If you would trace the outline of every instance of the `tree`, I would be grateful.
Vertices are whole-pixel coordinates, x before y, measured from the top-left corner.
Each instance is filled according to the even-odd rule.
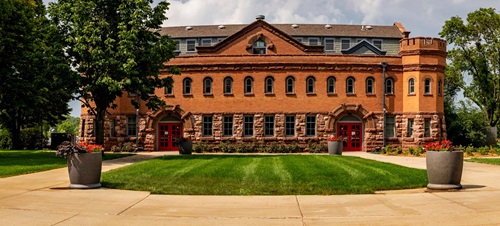
[[[151,8],[152,0],[117,0],[113,1],[93,0],[60,0],[59,2],[50,4],[49,9],[52,19],[58,23],[60,28],[66,35],[67,46],[66,51],[72,58],[72,66],[81,74],[80,81],[79,97],[83,104],[96,119],[96,144],[104,144],[104,120],[107,109],[116,107],[114,100],[125,92],[136,94],[138,98],[144,101],[149,108],[155,109],[165,104],[161,99],[154,94],[155,88],[161,88],[171,85],[172,78],[159,78],[160,70],[164,68],[163,63],[174,57],[175,42],[165,36],[160,36],[159,31],[162,22],[166,19],[165,14],[169,4],[165,1],[158,2],[158,6]],[[140,103],[133,98],[132,103],[137,109]],[[178,73],[178,69],[173,69],[171,73]]]
[[[489,132],[490,136],[488,140],[489,144],[496,142],[496,126],[500,119],[500,15],[496,13],[494,8],[482,9],[469,13],[467,17],[467,24],[458,16],[452,17],[450,20],[446,21],[440,34],[449,44],[453,44],[453,49],[448,52],[448,58],[451,62],[447,67],[447,72],[446,76],[450,78],[449,81],[463,89],[465,96],[478,106],[483,113],[490,128]]]
[[[74,135],[76,135],[78,134],[80,119],[79,117],[66,116],[68,117],[63,121],[60,122],[57,126],[57,132],[62,133],[66,133]]]
[[[45,123],[53,125],[63,118],[69,111],[67,102],[71,99],[77,85],[77,74],[72,72],[63,50],[63,41],[58,29],[46,16],[45,6],[41,0],[0,0],[0,87],[0,124],[10,132],[13,149],[19,149],[21,145],[20,139],[21,129]]]

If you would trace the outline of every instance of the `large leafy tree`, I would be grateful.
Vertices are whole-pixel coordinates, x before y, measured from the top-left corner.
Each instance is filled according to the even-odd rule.
[[[166,20],[165,13],[168,8],[168,4],[165,0],[160,2],[152,8],[153,0],[60,0],[56,3],[51,3],[49,9],[52,19],[58,23],[60,28],[66,35],[67,46],[66,51],[72,58],[72,66],[81,74],[79,96],[82,102],[96,118],[96,143],[104,144],[104,120],[107,109],[117,107],[113,102],[125,92],[136,94],[138,98],[146,102],[147,107],[155,109],[165,104],[161,99],[154,94],[154,89],[171,85],[172,78],[159,78],[160,70],[164,68],[163,63],[174,57],[175,42],[165,36],[161,36],[158,32],[162,22]],[[132,103],[138,108],[139,103],[136,99],[132,99]],[[170,71],[174,74],[178,71]]]
[[[72,98],[71,94],[75,91],[77,74],[72,72],[63,50],[64,46],[62,36],[57,28],[47,19],[44,3],[40,0],[0,0],[0,124],[9,131],[11,137],[13,149],[21,148],[20,135],[21,129],[46,123],[54,125],[66,115],[69,111],[67,102]]]
[[[465,96],[478,106],[483,113],[489,126],[495,129],[500,119],[500,15],[492,8],[482,8],[468,14],[466,24],[460,17],[456,16],[445,22],[440,35],[448,41],[453,47],[448,53],[448,58],[451,62],[447,66],[446,76],[449,77],[449,81],[463,89]],[[496,136],[496,131],[492,129],[492,135]],[[495,139],[491,139],[490,143],[495,141]]]

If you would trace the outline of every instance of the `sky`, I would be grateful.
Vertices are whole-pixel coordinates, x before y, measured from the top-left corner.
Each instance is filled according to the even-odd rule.
[[[168,18],[162,26],[172,26],[238,24],[248,24],[255,21],[255,15],[265,15],[266,21],[273,24],[286,23],[348,24],[371,25],[391,25],[395,22],[400,22],[407,30],[411,31],[410,37],[424,36],[429,37],[438,37],[444,23],[453,16],[459,16],[465,20],[468,13],[481,8],[495,8],[500,12],[500,0],[308,0],[183,0],[169,0],[170,4],[169,9],[166,14]],[[76,117],[80,116],[80,107],[78,101],[72,101],[69,106],[73,109],[71,115]]]

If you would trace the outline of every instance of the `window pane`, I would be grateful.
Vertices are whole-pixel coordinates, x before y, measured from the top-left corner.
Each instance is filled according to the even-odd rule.
[[[335,93],[335,79],[333,78],[329,78],[327,82],[327,92],[330,93]]]
[[[386,82],[386,94],[393,94],[393,83],[392,79],[387,79]]]
[[[341,48],[342,50],[346,50],[350,48],[350,40],[346,39],[342,39],[341,42]]]
[[[192,52],[196,51],[196,41],[192,40],[187,40],[189,41],[186,41],[187,46],[187,50],[188,52]]]
[[[136,116],[127,116],[127,135],[130,136],[136,136],[137,134],[137,124]]]
[[[295,136],[295,116],[285,116],[285,136]]]
[[[413,78],[409,80],[409,85],[408,83],[409,87],[409,94],[414,94],[414,80]]]
[[[212,128],[213,120],[212,116],[203,116],[203,123],[202,128],[203,132],[203,136],[212,136]]]
[[[373,79],[370,78],[366,80],[366,91],[368,94],[372,94],[374,93],[373,88]]]
[[[332,39],[325,39],[325,51],[334,51],[334,40]]]
[[[254,124],[254,117],[252,116],[244,116],[244,136],[253,136]]]
[[[292,78],[287,78],[286,83],[286,93],[294,93],[294,79]]]
[[[265,93],[273,93],[273,79],[271,78],[267,78],[266,80],[266,84]]]
[[[306,116],[306,136],[316,136],[316,116]]]
[[[424,83],[425,83],[424,88],[424,93],[426,94],[430,94],[431,92],[430,83],[431,83],[430,79],[426,79]]]
[[[377,47],[378,49],[382,49],[382,41],[380,40],[374,40],[373,43],[373,45]]]
[[[425,118],[424,121],[424,137],[430,137],[430,131],[431,119],[429,118]]]
[[[184,82],[184,92],[182,93],[187,94],[191,94],[191,80],[189,79],[185,79]]]
[[[111,119],[110,122],[110,135],[111,137],[115,137],[116,135],[115,124],[116,126],[115,122],[115,119]]]
[[[306,92],[309,93],[314,93],[314,78],[308,78],[307,81],[307,88]]]
[[[224,116],[223,121],[223,136],[232,136],[233,134],[233,116]]]
[[[385,137],[394,137],[395,135],[395,117],[393,116],[388,116],[386,117],[385,132]]]
[[[315,38],[310,38],[309,41],[309,45],[319,45],[319,40]]]
[[[205,84],[204,90],[204,94],[211,94],[212,92],[212,83],[211,79],[205,79],[204,86]]]
[[[173,85],[169,86],[171,87],[165,87],[165,94],[168,95],[172,95],[173,93]]]
[[[408,119],[407,129],[408,133],[408,137],[412,137],[413,135],[413,129],[414,119]]]
[[[252,52],[254,54],[266,54],[266,43],[264,41],[260,40],[256,41],[253,45]]]
[[[354,92],[354,79],[350,78],[348,80],[347,78],[347,83],[346,92],[349,94],[353,94]]]
[[[231,94],[232,92],[232,80],[230,78],[226,78],[225,80],[224,91],[225,94]]]
[[[253,86],[253,82],[251,78],[246,78],[245,81],[245,93],[249,94],[252,93]]]
[[[274,136],[274,132],[275,128],[274,127],[275,121],[275,117],[272,115],[266,115],[264,118],[264,135],[267,136]]]

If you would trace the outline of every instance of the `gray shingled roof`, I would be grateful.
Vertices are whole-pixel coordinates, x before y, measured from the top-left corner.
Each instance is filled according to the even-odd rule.
[[[399,29],[395,26],[378,26],[372,25],[370,29],[366,29],[362,30],[362,25],[344,25],[332,24],[330,29],[325,29],[325,24],[297,24],[299,28],[293,28],[291,24],[270,24],[273,26],[292,36],[320,36],[343,37],[368,37],[391,38],[395,38],[399,39],[403,37]],[[207,37],[227,37],[239,31],[248,25],[241,24],[239,25],[224,25],[224,29],[219,29],[219,25],[208,25],[192,26],[191,30],[186,29],[187,26],[167,27],[163,27],[160,32],[161,35],[168,35],[173,38]]]

